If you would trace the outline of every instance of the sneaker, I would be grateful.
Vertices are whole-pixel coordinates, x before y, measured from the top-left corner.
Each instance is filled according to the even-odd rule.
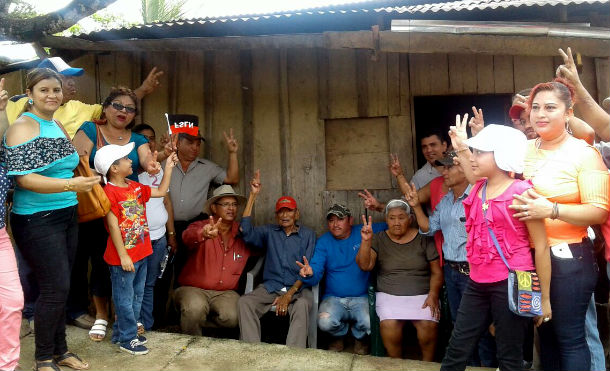
[[[139,342],[139,344],[143,345],[147,343],[147,341],[146,337],[142,336],[143,335],[138,335],[137,338]]]
[[[334,340],[329,343],[328,351],[329,350],[330,351],[341,352],[344,348],[344,341],[343,337],[336,337]]]
[[[133,355],[144,355],[148,353],[149,351],[145,346],[141,344],[137,338],[131,341],[127,344],[123,345],[124,344],[120,345],[120,350],[124,351]]]
[[[354,353],[358,354],[359,355],[367,355],[369,352],[369,347],[368,342],[364,339],[355,339],[354,346]]]

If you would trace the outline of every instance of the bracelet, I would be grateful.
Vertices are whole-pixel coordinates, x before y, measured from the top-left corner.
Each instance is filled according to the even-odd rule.
[[[73,184],[69,181],[71,180],[67,180],[65,184],[64,183],[64,187],[63,190],[66,191],[71,191],[73,188]]]
[[[556,202],[554,202],[552,212],[550,218],[554,220],[558,218],[559,214],[558,209],[558,203]]]
[[[166,233],[170,236],[173,236],[177,233],[173,231],[169,231]]]

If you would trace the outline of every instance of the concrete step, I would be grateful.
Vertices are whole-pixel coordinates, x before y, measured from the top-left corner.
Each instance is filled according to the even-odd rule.
[[[161,370],[165,371],[180,370],[263,370],[294,371],[321,370],[353,371],[366,370],[439,370],[440,365],[436,363],[356,355],[349,353],[339,353],[315,349],[300,349],[287,347],[283,345],[259,343],[253,344],[235,340],[193,336],[152,331],[145,334],[148,340],[147,346],[150,351],[147,355],[136,356],[120,351],[118,346],[110,343],[110,330],[103,342],[92,342],[88,336],[88,331],[72,326],[67,326],[68,345],[70,350],[89,362],[93,371],[123,370],[144,371]],[[29,369],[34,363],[34,334],[29,334],[21,339],[21,356],[20,365],[23,370]],[[468,368],[474,370],[486,370],[481,368]]]

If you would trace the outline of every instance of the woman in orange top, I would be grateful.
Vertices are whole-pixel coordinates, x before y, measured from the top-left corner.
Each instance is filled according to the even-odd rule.
[[[593,245],[587,235],[587,226],[604,223],[608,216],[608,198],[609,174],[598,151],[586,142],[573,138],[566,129],[573,114],[572,90],[560,80],[539,84],[533,88],[529,98],[530,120],[540,138],[529,141],[523,177],[532,180],[534,191],[529,190],[520,196],[514,196],[526,204],[510,206],[520,212],[513,215],[523,220],[544,219],[551,252],[551,263],[552,271],[550,297],[553,310],[552,320],[543,324],[539,329],[541,344],[541,362],[544,370],[590,370],[590,355],[585,336],[585,317],[588,305],[595,287],[598,269],[593,254]]]

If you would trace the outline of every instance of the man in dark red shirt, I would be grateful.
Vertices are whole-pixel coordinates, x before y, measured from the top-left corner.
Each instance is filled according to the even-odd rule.
[[[181,328],[183,333],[194,335],[202,335],[202,327],[211,312],[210,319],[221,327],[232,328],[237,327],[238,282],[251,252],[239,236],[239,225],[236,221],[238,207],[246,198],[236,194],[231,186],[223,185],[215,190],[204,206],[204,211],[211,216],[209,220],[197,221],[189,225],[182,235],[183,240],[188,249],[188,259],[178,279],[180,286],[175,292],[175,301],[181,313]]]

